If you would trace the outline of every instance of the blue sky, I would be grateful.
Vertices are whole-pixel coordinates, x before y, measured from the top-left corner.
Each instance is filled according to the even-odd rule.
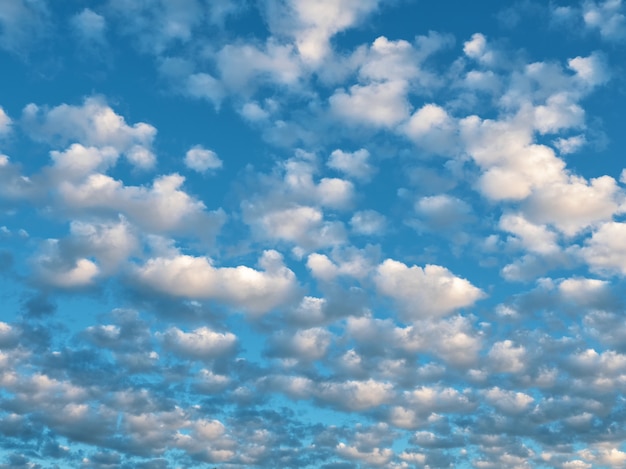
[[[624,319],[626,262],[625,82],[626,6],[619,0],[485,2],[394,0],[109,0],[93,1],[11,0],[0,2],[0,465],[7,468],[521,468],[589,469],[626,467],[626,323]]]

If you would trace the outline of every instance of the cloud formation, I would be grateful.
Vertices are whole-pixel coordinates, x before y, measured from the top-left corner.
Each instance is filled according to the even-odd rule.
[[[106,0],[88,5],[62,5],[50,0],[0,2],[0,65],[4,88],[0,110],[0,468],[144,468],[213,467],[236,468],[622,468],[625,463],[626,328],[623,319],[626,266],[626,171],[622,162],[624,92],[621,49],[626,35],[626,8],[621,0],[475,5],[461,15],[475,31],[449,21],[460,13],[438,4],[368,0],[221,0]]]

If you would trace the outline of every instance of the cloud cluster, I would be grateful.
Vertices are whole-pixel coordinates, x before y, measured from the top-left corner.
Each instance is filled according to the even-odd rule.
[[[0,467],[169,468],[179,467],[392,468],[621,468],[625,463],[626,327],[623,322],[626,263],[626,171],[620,163],[623,90],[619,47],[625,36],[625,7],[621,0],[593,0],[562,4],[475,5],[478,31],[458,32],[441,6],[371,0],[307,0],[220,1],[114,0],[62,7],[49,0],[0,2],[0,66],[11,91],[0,104],[0,281],[4,312],[0,326]]]

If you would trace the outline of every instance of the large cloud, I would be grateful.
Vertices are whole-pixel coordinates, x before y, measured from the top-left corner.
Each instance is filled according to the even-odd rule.
[[[120,153],[124,153],[131,163],[141,168],[151,168],[157,160],[151,149],[157,131],[152,125],[142,122],[129,126],[123,117],[115,113],[102,98],[96,97],[86,98],[82,106],[76,106],[63,104],[51,109],[43,108],[31,103],[23,109],[22,124],[30,134],[34,138],[52,143],[80,143],[88,146],[111,147]]]
[[[213,267],[211,259],[204,257],[195,257],[187,255],[177,255],[173,257],[159,257],[150,259],[143,265],[136,267],[135,276],[140,283],[157,291],[174,296],[196,299],[210,299],[222,301],[236,308],[240,308],[255,313],[262,313],[285,304],[296,294],[297,286],[296,275],[283,264],[281,255],[275,251],[265,251],[258,263],[264,270],[256,270],[246,266],[230,267]]]
[[[402,308],[407,318],[415,319],[444,316],[459,308],[471,306],[478,300],[484,297],[484,293],[465,279],[456,276],[444,267],[435,265],[427,265],[423,268],[416,266],[409,267],[401,262],[389,259],[378,266],[375,280],[378,290],[383,294],[396,300]]]

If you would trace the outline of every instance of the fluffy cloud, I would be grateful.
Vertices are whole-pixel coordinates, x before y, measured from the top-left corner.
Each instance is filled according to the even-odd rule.
[[[415,46],[404,40],[391,41],[384,37],[377,38],[365,53],[358,68],[358,83],[347,89],[338,89],[329,99],[331,112],[338,118],[351,124],[364,125],[376,128],[392,129],[407,119],[412,109],[408,97],[413,88],[422,93],[430,89],[440,86],[440,81],[432,73],[425,71],[421,65],[430,55],[448,46],[451,42],[448,37],[433,33],[428,36],[416,37]],[[439,119],[432,125],[423,122],[430,108],[425,107],[423,112],[405,126],[405,132],[417,140],[426,133],[421,130],[425,127],[440,128],[449,127]],[[430,146],[441,141],[444,135],[435,135],[424,140],[427,147],[430,140]]]
[[[522,215],[510,214],[511,213],[502,215],[499,223],[499,227],[504,230],[515,235],[524,248],[529,251],[541,254],[551,254],[559,251],[558,238],[556,234],[544,226],[534,224],[525,219]]]
[[[493,370],[497,372],[506,373],[518,373],[524,370],[526,366],[525,363],[526,349],[522,346],[517,346],[510,340],[505,340],[494,344],[488,354],[488,357]]]
[[[507,414],[517,414],[525,411],[533,403],[534,399],[530,396],[524,393],[504,390],[497,387],[486,390],[485,395],[487,401],[499,410]]]
[[[370,249],[361,250],[353,249],[335,250],[332,255],[332,260],[326,255],[317,253],[313,253],[308,256],[306,265],[310,270],[314,277],[326,281],[332,281],[338,276],[342,275],[362,279],[368,276],[374,267],[376,252]]]
[[[481,30],[456,46],[453,37],[435,32],[411,38],[399,19],[420,13],[412,2],[265,0],[255,5],[245,0],[106,0],[95,6],[59,6],[48,0],[0,2],[0,48],[14,53],[0,58],[8,81],[11,91],[0,118],[0,277],[7,322],[0,323],[1,467],[185,467],[191,465],[255,467],[377,467],[576,468],[625,466],[622,393],[626,379],[626,328],[623,317],[625,172],[603,156],[603,140],[614,142],[621,102],[618,49],[605,43],[622,41],[624,6],[620,0],[591,0],[560,7],[521,2],[502,11],[480,4]],[[231,136],[246,136],[240,156],[224,164],[210,148],[224,148]],[[64,93],[61,106],[27,105],[20,120],[7,116],[32,99],[32,89],[51,104],[50,89]],[[123,116],[102,97],[82,98],[75,93],[101,88],[104,79],[109,95],[129,110]],[[587,34],[580,39],[544,28],[548,10],[553,23]],[[215,176],[214,185],[171,172],[181,168]],[[448,16],[432,7],[423,18],[431,26]],[[541,55],[525,41],[551,42]],[[126,80],[105,80],[118,69],[132,75]],[[71,45],[61,34],[68,27],[80,41]],[[366,25],[363,20],[384,6],[385,12]],[[499,28],[489,21],[493,17],[512,20]],[[511,33],[517,23],[529,34]]]
[[[621,0],[606,0],[600,3],[593,1],[586,1],[583,5],[582,15],[585,25],[590,29],[598,30],[602,38],[611,41],[620,41],[626,38],[626,19]]]
[[[373,448],[369,451],[360,451],[357,447],[349,446],[343,443],[339,443],[336,448],[337,453],[351,460],[361,461],[372,466],[383,466],[387,465],[393,456],[394,452],[390,449]]]
[[[345,119],[349,123],[363,124],[375,127],[392,128],[408,116],[410,107],[406,99],[407,85],[400,81],[389,81],[381,83],[375,83],[367,85],[353,85],[348,91],[338,90],[329,100],[332,112],[341,120]]]
[[[444,316],[459,308],[467,307],[484,297],[484,293],[465,279],[455,276],[446,268],[435,265],[427,265],[423,268],[416,266],[409,267],[403,263],[389,259],[378,266],[375,281],[379,292],[396,300],[402,307],[406,317],[413,319]]]
[[[411,354],[416,353],[430,353],[442,359],[447,363],[455,367],[463,368],[476,363],[478,359],[478,354],[483,346],[480,332],[475,330],[471,322],[467,317],[455,316],[444,320],[436,320],[428,319],[417,321],[407,327],[398,327],[390,320],[374,319],[370,317],[348,318],[346,329],[347,335],[362,345],[362,351],[376,350],[375,344],[388,343],[397,344],[398,349]],[[352,358],[357,358],[360,362],[357,355],[351,354]]]
[[[177,174],[164,175],[155,179],[150,188],[139,186],[125,186],[122,182],[106,175],[96,173],[77,183],[63,180],[58,189],[60,199],[66,208],[77,213],[92,211],[114,214],[122,213],[133,223],[148,231],[159,232],[192,232],[202,236],[211,237],[221,226],[224,220],[224,213],[220,210],[212,212],[206,212],[204,203],[193,198],[181,189],[185,178]]]
[[[222,301],[236,308],[240,308],[255,313],[263,313],[280,306],[289,301],[296,292],[297,284],[294,273],[284,266],[281,255],[275,251],[265,251],[258,263],[263,271],[256,270],[246,266],[230,267],[214,267],[211,260],[205,257],[194,257],[186,255],[179,255],[167,258],[161,257],[149,259],[144,265],[136,267],[135,276],[140,283],[157,291],[175,296],[199,299],[210,299]]]
[[[323,213],[320,209],[308,206],[298,206],[264,211],[263,207],[259,207],[255,204],[244,205],[244,214],[248,214],[248,222],[258,231],[261,236],[290,242],[305,249],[337,245],[343,243],[345,238],[345,228],[341,222],[324,221]]]
[[[352,411],[364,410],[382,405],[391,399],[393,395],[393,388],[392,384],[369,379],[365,381],[349,381],[338,383],[323,383],[318,386],[317,396],[322,400]]]
[[[386,220],[385,216],[374,210],[366,210],[355,212],[350,221],[350,224],[354,232],[361,235],[375,235],[382,234],[386,227]]]
[[[626,224],[617,222],[609,222],[601,225],[593,234],[591,238],[586,241],[585,245],[581,250],[582,257],[589,265],[593,271],[606,274],[613,274],[626,275],[626,249],[622,241],[626,235]]]
[[[205,172],[209,170],[215,170],[221,168],[223,163],[222,162],[214,151],[206,149],[200,146],[196,146],[187,151],[184,161],[186,166],[191,169],[198,172]]]
[[[346,209],[352,204],[355,194],[354,185],[349,181],[338,178],[321,178],[317,182],[315,176],[318,172],[316,155],[299,150],[295,156],[278,165],[277,172],[280,176],[274,175],[260,178],[263,184],[257,195],[242,203],[244,219],[253,229],[256,235],[262,238],[277,239],[296,244],[297,248],[307,250],[336,245],[343,243],[346,237],[345,228],[342,222],[325,220],[323,208],[338,210]]]
[[[302,66],[297,57],[293,46],[281,44],[271,39],[261,48],[251,44],[244,44],[240,45],[232,44],[227,45],[218,52],[217,62],[223,84],[231,89],[248,94],[252,92],[262,83],[286,85],[296,85],[303,74]]]
[[[342,172],[348,176],[356,179],[365,181],[369,180],[375,171],[373,167],[369,164],[368,160],[370,156],[369,152],[365,149],[361,149],[351,153],[340,150],[336,150],[332,152],[328,161],[327,165],[331,168]]]
[[[124,153],[131,163],[140,168],[150,168],[155,164],[156,158],[151,149],[153,141],[156,135],[156,129],[149,124],[139,123],[129,126],[123,117],[115,113],[101,97],[91,97],[84,100],[83,106],[76,106],[63,104],[51,109],[41,108],[34,104],[30,104],[24,108],[22,116],[22,124],[33,138],[52,143],[79,143],[86,146],[111,147],[120,153]]]
[[[557,158],[549,147],[532,143],[532,133],[519,118],[508,121],[482,120],[475,115],[462,120],[460,124],[461,136],[469,153],[475,162],[485,170],[478,182],[478,189],[487,197],[494,200],[521,200],[529,196],[534,188],[563,179],[564,162]]]
[[[480,33],[476,33],[472,35],[470,40],[465,42],[463,46],[463,51],[465,55],[469,57],[488,64],[492,63],[493,58],[492,54],[488,49],[486,37]]]
[[[65,179],[74,180],[79,180],[88,176],[95,172],[104,172],[115,165],[119,156],[118,152],[113,148],[108,146],[101,148],[91,146],[87,147],[77,143],[73,144],[64,151],[51,151],[50,155],[53,162],[52,170],[54,180],[61,180]]]
[[[543,186],[532,194],[525,202],[523,206],[525,212],[531,221],[541,224],[548,223],[553,225],[568,236],[572,236],[584,229],[600,222],[610,220],[614,214],[622,212],[625,199],[624,194],[617,185],[616,181],[611,176],[603,176],[587,181],[580,177],[570,176],[567,181],[561,183],[557,182]]]
[[[568,67],[575,72],[578,79],[584,84],[592,87],[604,84],[610,79],[610,72],[605,56],[598,52],[593,52],[592,54],[586,57],[579,56],[571,59],[568,62]]]
[[[275,33],[286,35],[294,41],[299,54],[305,62],[315,65],[322,61],[330,51],[330,40],[335,34],[355,25],[367,15],[377,8],[379,0],[370,0],[360,1],[350,0],[337,2],[330,0],[324,0],[315,4],[302,0],[270,0],[267,4],[270,27]]]
[[[195,359],[205,360],[218,357],[233,350],[236,344],[237,340],[236,336],[230,332],[224,333],[216,332],[206,327],[202,327],[189,332],[185,332],[175,327],[170,327],[165,332],[157,334],[166,348],[183,357]]]
[[[419,146],[430,153],[447,155],[453,153],[458,144],[456,135],[458,131],[456,122],[443,108],[435,104],[427,104],[414,112],[406,123],[403,128],[404,133]]]
[[[100,269],[96,263],[86,258],[64,258],[59,251],[59,245],[57,240],[50,240],[45,247],[43,253],[33,259],[34,267],[38,277],[43,283],[54,287],[67,289],[87,287],[94,285],[96,278],[100,272]]]
[[[307,361],[319,360],[325,356],[328,348],[331,343],[332,336],[330,332],[322,328],[316,327],[308,329],[301,329],[292,334],[278,334],[273,340],[272,354],[284,357]]]

